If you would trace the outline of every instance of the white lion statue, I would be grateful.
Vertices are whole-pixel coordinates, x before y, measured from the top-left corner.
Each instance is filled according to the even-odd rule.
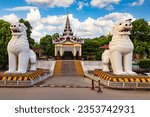
[[[29,61],[30,60],[31,65],[30,70],[36,70],[36,54],[32,51],[34,50],[30,50],[28,40],[27,41],[26,26],[22,23],[14,23],[16,24],[11,24],[10,28],[12,32],[12,37],[8,44],[7,48],[9,60],[9,70],[4,73],[26,73],[27,71],[27,69]]]
[[[130,33],[130,31],[132,28],[131,19],[127,20],[118,24],[114,25],[113,30],[113,35],[112,40],[109,44],[109,50],[105,50],[103,54],[102,55],[103,71],[109,72],[109,62],[111,63],[113,71],[114,74],[121,75],[136,75],[136,73],[132,71],[132,56],[134,47],[132,42],[129,37]]]

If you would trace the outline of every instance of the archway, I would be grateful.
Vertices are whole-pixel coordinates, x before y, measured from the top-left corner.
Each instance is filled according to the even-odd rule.
[[[73,60],[74,58],[72,51],[65,51],[62,57],[63,60]]]
[[[61,59],[60,52],[61,51],[57,51],[57,60]]]
[[[77,51],[76,56],[76,60],[77,60],[81,59],[79,57],[79,51]]]

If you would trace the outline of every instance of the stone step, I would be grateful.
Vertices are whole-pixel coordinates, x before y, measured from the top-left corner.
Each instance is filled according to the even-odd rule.
[[[84,75],[80,61],[76,60],[57,60],[56,63],[54,71],[54,76],[71,76],[69,77],[74,76],[83,76]]]
[[[74,61],[68,61],[70,60],[66,61],[62,61],[62,66],[61,75],[64,76],[75,76],[76,74],[76,70],[74,65]]]

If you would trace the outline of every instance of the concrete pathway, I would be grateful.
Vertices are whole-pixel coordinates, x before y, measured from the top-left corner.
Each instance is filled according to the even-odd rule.
[[[86,87],[91,87],[91,81],[88,79],[84,77],[74,76],[54,76],[53,78],[49,78],[46,82],[40,85],[40,87],[52,86],[63,87],[81,87],[79,88],[83,87],[81,88]]]
[[[38,87],[35,87],[31,88],[0,88],[0,99],[11,100],[117,100],[115,99],[122,100],[137,100],[137,99],[141,100],[150,99],[150,91],[139,91],[115,90],[103,88],[103,93],[99,93],[95,92],[98,90],[94,90],[94,91],[89,88],[56,88],[44,87],[42,88]]]

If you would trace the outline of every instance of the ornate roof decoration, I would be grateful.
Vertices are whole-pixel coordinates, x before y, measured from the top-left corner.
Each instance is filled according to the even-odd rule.
[[[63,35],[60,35],[57,39],[53,39],[53,44],[61,44],[67,41],[69,41],[75,43],[84,44],[84,40],[76,36],[74,36],[71,28],[69,19],[69,15],[67,14],[66,24],[64,30]]]

